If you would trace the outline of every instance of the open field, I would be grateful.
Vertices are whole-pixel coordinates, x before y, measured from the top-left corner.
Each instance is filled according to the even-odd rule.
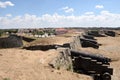
[[[57,51],[54,49],[49,50],[45,51],[38,50],[32,51],[24,49],[18,48],[13,48],[11,49],[0,49],[0,80],[36,80],[72,80],[93,80],[92,77],[86,75],[74,73],[69,71],[61,70],[56,70],[52,68],[48,65],[49,62],[58,55],[58,51]],[[97,53],[101,54],[107,57],[109,57],[113,60],[111,63],[111,67],[113,68],[114,72],[112,78],[112,80],[119,80],[120,78],[120,58],[120,36],[116,37],[98,37],[96,38],[98,42],[98,43],[102,44],[99,49],[87,48],[80,48],[80,50],[91,52],[96,54]],[[41,44],[62,44],[65,42],[70,41],[70,35],[69,38],[67,33],[67,37],[59,36],[51,39],[41,40],[42,41],[31,42],[31,45],[38,44],[36,43],[44,42]]]

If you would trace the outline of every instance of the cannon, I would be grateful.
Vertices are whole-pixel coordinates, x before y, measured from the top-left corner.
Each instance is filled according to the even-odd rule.
[[[35,39],[23,36],[20,36],[23,38],[21,39],[27,42],[31,42],[35,40]]]
[[[97,44],[97,42],[95,40],[83,38],[80,38],[81,41],[87,41],[91,42],[95,44]]]
[[[80,38],[81,46],[84,47],[92,47],[98,49],[99,48],[99,44],[94,40],[82,38]]]
[[[86,74],[93,75],[94,79],[95,80],[111,80],[111,75],[113,75],[113,68],[108,67],[110,66],[111,59],[100,55],[97,55],[81,51],[71,50],[70,49],[71,55],[71,56],[73,64],[73,68],[75,72],[81,73],[81,72]]]
[[[84,38],[89,39],[95,40],[93,36],[89,35],[82,35]]]
[[[90,30],[92,31],[88,31],[87,34],[92,36],[99,37],[104,37],[106,36],[102,34],[98,31]]]
[[[98,61],[98,62],[102,62],[103,64],[107,64],[112,61],[111,60],[111,59],[103,56],[99,54],[93,54],[86,52],[81,51],[71,50],[71,56],[78,57],[76,56],[88,57],[92,59],[94,59]]]
[[[115,35],[116,35],[114,31],[105,31],[105,34],[109,36],[115,37]]]

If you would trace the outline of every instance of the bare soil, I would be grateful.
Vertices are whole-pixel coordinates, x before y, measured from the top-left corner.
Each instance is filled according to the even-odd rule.
[[[71,72],[63,70],[56,70],[52,68],[49,65],[48,67],[48,62],[50,62],[52,58],[53,59],[58,53],[58,52],[54,50],[44,51],[46,52],[40,51],[31,51],[19,49],[1,49],[0,52],[0,80],[4,80],[5,78],[11,80],[57,80],[55,79],[60,80],[84,80],[82,79],[87,80],[92,80],[91,77],[84,75],[78,74]]]
[[[69,71],[63,70],[56,70],[52,68],[48,65],[49,62],[58,55],[58,51],[57,51],[53,49],[46,51],[41,51],[39,50],[33,51],[17,48],[13,48],[11,49],[0,49],[0,80],[6,80],[4,79],[13,80],[93,80],[92,77],[86,75],[74,73]],[[102,44],[99,49],[87,48],[80,48],[80,50],[91,52],[95,54],[99,54],[98,53],[110,58],[112,58],[111,66],[114,70],[113,77],[112,75],[112,80],[119,80],[120,78],[120,36],[116,37],[102,37],[96,38],[98,42],[98,43]],[[34,42],[31,42],[30,45],[41,44],[62,44],[65,42],[71,41],[70,40],[70,35],[67,34],[67,36],[65,35],[63,35],[67,37],[59,36],[60,37],[47,38],[42,40],[38,40]]]

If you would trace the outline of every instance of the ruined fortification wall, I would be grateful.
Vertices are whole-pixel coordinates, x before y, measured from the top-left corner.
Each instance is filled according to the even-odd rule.
[[[80,40],[80,36],[75,36],[74,38],[73,36],[73,40],[74,41],[70,42],[70,46],[72,50],[73,49],[78,50],[81,46]]]
[[[77,50],[81,47],[80,40],[80,36],[75,36],[77,37],[73,37],[73,41],[69,43],[66,44],[65,47],[59,48],[56,49],[60,52],[59,54],[55,59],[50,62],[50,65],[54,68],[59,69],[63,69],[73,71],[73,68],[71,54],[69,49],[71,49]]]
[[[69,49],[58,49],[60,52],[58,56],[53,60],[49,63],[49,65],[56,69],[65,69],[66,70],[73,71],[72,65],[71,54],[70,55]]]

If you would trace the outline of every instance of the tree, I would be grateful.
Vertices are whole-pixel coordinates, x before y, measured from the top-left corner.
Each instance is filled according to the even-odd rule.
[[[39,31],[38,30],[37,35],[44,35],[44,32],[43,31]]]
[[[33,31],[33,33],[31,34],[36,35],[44,35],[44,32],[42,31]]]

